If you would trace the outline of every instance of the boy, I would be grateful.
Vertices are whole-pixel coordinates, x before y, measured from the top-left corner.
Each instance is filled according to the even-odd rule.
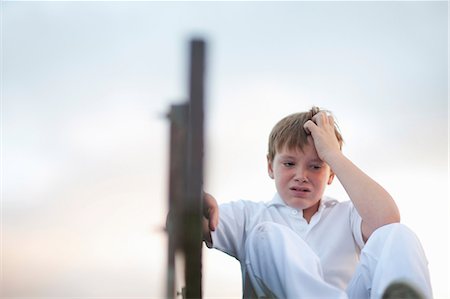
[[[341,151],[343,140],[330,114],[313,106],[310,111],[287,116],[275,125],[270,135],[267,159],[269,176],[274,179],[277,193],[271,201],[264,203],[241,201],[224,204],[218,207],[214,198],[208,194],[204,195],[205,216],[204,237],[208,247],[214,247],[238,259],[241,264],[244,292],[243,297],[310,298],[381,298],[387,287],[398,281],[403,281],[416,287],[411,289],[413,294],[432,298],[427,262],[419,241],[411,231],[399,223],[400,219],[398,208],[390,195],[380,186],[345,157]],[[340,202],[323,195],[327,185],[331,184],[335,176],[339,179],[352,201]]]

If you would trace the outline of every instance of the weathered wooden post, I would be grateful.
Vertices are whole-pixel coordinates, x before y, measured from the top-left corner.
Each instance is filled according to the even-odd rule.
[[[188,170],[187,199],[185,209],[186,222],[185,227],[187,231],[184,236],[185,242],[184,246],[185,262],[186,298],[200,298],[202,295],[202,286],[201,282],[202,278],[202,208],[203,172],[204,140],[204,82],[205,60],[205,43],[200,40],[194,40],[191,42],[190,75],[190,81],[189,85],[190,95],[190,103],[188,134]]]
[[[170,136],[169,189],[169,214],[167,218],[167,223],[166,227],[168,234],[168,269],[166,287],[166,298],[175,298],[176,267],[175,258],[178,252],[183,249],[182,245],[183,243],[182,239],[183,234],[182,225],[185,220],[183,218],[183,201],[185,197],[187,187],[187,178],[185,174],[187,173],[186,153],[188,140],[187,128],[188,120],[188,104],[172,105],[169,115],[170,121]]]
[[[167,298],[175,298],[175,279],[177,266],[175,260],[176,253],[181,253],[184,265],[184,271],[185,287],[182,293],[184,298],[202,298],[202,292],[202,204],[203,174],[204,139],[204,93],[205,61],[205,41],[196,39],[190,42],[189,98],[186,104],[173,105],[169,114],[171,124],[170,131],[170,159],[169,190],[169,214],[167,227],[169,235],[169,245],[167,287]]]

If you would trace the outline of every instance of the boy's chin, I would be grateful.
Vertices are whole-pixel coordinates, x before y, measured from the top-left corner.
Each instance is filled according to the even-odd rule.
[[[287,205],[291,207],[299,210],[303,210],[311,208],[317,205],[320,200],[320,199],[315,200],[311,199],[295,198],[290,198],[284,201]]]

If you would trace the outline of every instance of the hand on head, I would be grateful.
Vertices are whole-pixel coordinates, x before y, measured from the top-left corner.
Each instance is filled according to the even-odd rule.
[[[304,128],[307,133],[311,135],[315,147],[320,159],[328,163],[328,159],[333,155],[340,152],[340,147],[335,131],[335,125],[334,118],[330,115],[323,111],[322,111],[313,116],[312,120],[308,120],[304,125]]]

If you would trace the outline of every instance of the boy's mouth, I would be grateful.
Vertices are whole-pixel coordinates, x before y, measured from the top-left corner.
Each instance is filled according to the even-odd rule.
[[[299,187],[293,186],[295,187],[290,187],[290,190],[297,193],[297,192],[300,193],[308,193],[312,191],[307,187]]]

